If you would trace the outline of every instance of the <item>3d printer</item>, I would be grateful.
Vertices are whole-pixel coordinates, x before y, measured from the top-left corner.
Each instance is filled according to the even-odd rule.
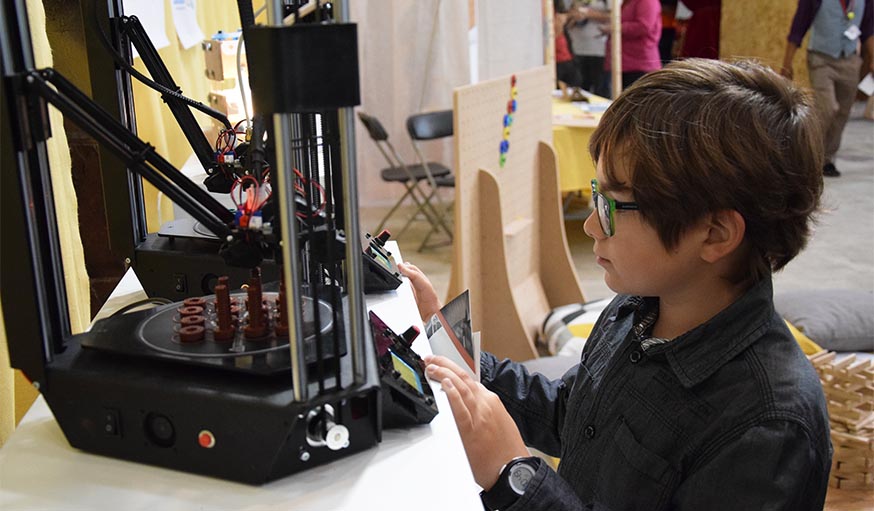
[[[236,211],[229,212],[59,74],[50,69],[35,70],[23,0],[2,3],[2,63],[7,132],[14,136],[16,169],[3,169],[3,310],[6,320],[11,364],[22,371],[43,394],[71,445],[86,451],[250,483],[262,483],[369,448],[380,440],[384,416],[393,424],[428,422],[437,411],[418,358],[409,348],[412,335],[397,336],[375,319],[368,328],[363,299],[364,260],[359,244],[352,107],[359,102],[356,29],[352,23],[335,22],[331,5],[321,5],[309,20],[300,17],[289,27],[280,23],[288,15],[298,18],[300,5],[267,2],[270,26],[255,26],[250,2],[239,1],[257,112],[251,147],[231,168],[215,167],[242,199]],[[88,333],[71,336],[44,143],[51,133],[45,113],[50,103],[123,160],[129,170],[148,180],[220,239],[225,262],[251,269],[247,292],[233,294],[227,281],[217,277],[213,294],[99,321]],[[280,262],[281,282],[275,292],[264,292],[258,265],[267,253]],[[24,255],[12,258],[7,250],[24,247]],[[186,116],[179,100],[167,104]],[[346,6],[341,3],[338,13],[345,20]]]

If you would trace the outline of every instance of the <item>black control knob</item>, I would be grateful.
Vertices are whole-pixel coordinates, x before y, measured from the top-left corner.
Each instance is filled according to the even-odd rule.
[[[386,242],[390,239],[391,235],[391,233],[386,229],[384,229],[375,239],[379,242],[380,246],[384,246]]]

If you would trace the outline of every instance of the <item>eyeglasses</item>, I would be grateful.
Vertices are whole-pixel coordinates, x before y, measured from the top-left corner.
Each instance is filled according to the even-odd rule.
[[[635,202],[620,202],[605,196],[599,192],[598,187],[597,179],[591,179],[591,185],[594,208],[597,212],[600,225],[604,234],[608,237],[615,235],[614,218],[614,211],[619,210],[639,210],[639,205]]]

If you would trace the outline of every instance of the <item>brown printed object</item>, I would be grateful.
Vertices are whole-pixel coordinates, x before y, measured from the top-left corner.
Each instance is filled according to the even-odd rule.
[[[262,300],[263,300],[260,273],[255,269],[249,280],[247,291],[247,306],[249,317],[248,325],[244,329],[244,333],[247,339],[258,338],[264,337],[267,332],[267,319],[263,309]]]
[[[284,282],[280,281],[279,295],[276,301],[277,313],[277,320],[275,328],[275,335],[278,337],[287,337],[289,329],[288,324],[288,313],[285,300],[286,300],[286,296]]]
[[[206,303],[205,298],[201,297],[188,297],[183,302],[183,306],[187,307],[192,306],[204,307]]]
[[[205,309],[201,306],[184,306],[177,309],[181,317],[202,315]]]
[[[215,341],[225,341],[233,339],[235,332],[234,323],[232,319],[232,315],[230,295],[227,285],[220,283],[215,288],[216,303],[215,301],[217,320],[217,326],[212,334]],[[222,278],[218,280],[221,282]]]
[[[205,329],[203,326],[197,325],[190,325],[188,326],[184,326],[179,329],[179,335],[181,343],[193,343],[202,341],[204,337]]]
[[[190,316],[183,316],[180,320],[180,325],[184,327],[184,326],[188,326],[195,325],[203,326],[205,322],[204,316],[200,315],[194,315]]]

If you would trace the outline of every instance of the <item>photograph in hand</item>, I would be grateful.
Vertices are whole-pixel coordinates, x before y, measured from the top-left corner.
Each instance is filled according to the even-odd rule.
[[[466,290],[447,304],[438,312],[431,316],[425,324],[425,331],[434,353],[448,357],[470,372],[472,376],[478,377],[479,371],[479,344],[472,333],[469,295],[470,291]]]

